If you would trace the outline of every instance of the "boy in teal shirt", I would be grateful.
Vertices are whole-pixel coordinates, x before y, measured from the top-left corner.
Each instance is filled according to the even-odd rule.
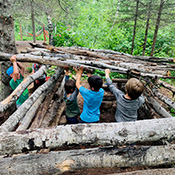
[[[88,78],[88,82],[90,86],[90,90],[80,85],[80,79],[83,72],[83,67],[80,67],[80,68],[76,75],[76,85],[78,89],[84,100],[83,111],[81,115],[80,116],[80,123],[94,123],[99,122],[100,118],[100,109],[101,103],[103,99],[104,91],[102,88],[103,81],[102,78],[96,75],[91,76]]]
[[[10,59],[11,62],[12,60],[13,66],[9,67],[6,72],[10,77],[11,77],[13,78],[9,81],[11,82],[9,83],[12,89],[15,90],[19,84],[23,81],[24,75],[24,69],[21,63],[20,63],[16,61],[16,57],[14,54]],[[28,93],[28,89],[26,89],[18,99],[16,102],[17,109],[18,108],[19,108],[22,103],[29,97]],[[18,68],[19,66],[19,70]]]

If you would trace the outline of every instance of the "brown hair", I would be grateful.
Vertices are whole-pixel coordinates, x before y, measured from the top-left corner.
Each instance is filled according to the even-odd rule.
[[[75,89],[75,85],[76,87],[75,82],[74,80],[68,80],[65,84],[65,90],[67,94],[73,93]]]
[[[136,99],[143,93],[144,87],[141,81],[135,78],[132,78],[128,80],[125,86],[125,90],[126,92],[132,100]]]

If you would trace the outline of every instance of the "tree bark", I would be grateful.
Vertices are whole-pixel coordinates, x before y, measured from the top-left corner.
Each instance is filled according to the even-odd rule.
[[[160,23],[161,17],[162,12],[164,4],[164,0],[160,0],[160,5],[157,19],[156,24],[155,31],[154,35],[152,48],[150,56],[153,56],[156,42],[158,31]]]
[[[138,13],[139,0],[136,1],[136,6],[135,19],[134,27],[133,32],[132,46],[131,49],[131,56],[133,53],[134,48],[134,44],[136,32],[137,21]]]
[[[54,83],[62,73],[62,69],[59,69],[50,79],[36,90],[16,111],[0,126],[0,131],[13,131],[16,126],[21,119],[23,118],[26,113],[30,108],[32,105],[38,98],[41,94],[50,90],[52,90]]]
[[[130,167],[137,166],[135,167],[146,166],[152,166],[173,165],[175,161],[175,154],[174,145],[170,146],[150,146],[138,147],[114,148],[109,147],[105,148],[93,148],[89,149],[73,150],[54,152],[50,152],[47,154],[33,154],[19,155],[14,157],[6,158],[1,158],[0,163],[0,172],[3,174],[11,174],[18,175],[27,174],[31,175],[36,174],[61,174],[67,171],[72,171],[77,169],[88,168],[92,168],[97,167],[95,168],[106,167]]]
[[[173,116],[168,112],[164,109],[166,108],[164,108],[152,97],[147,96],[148,102],[159,115],[163,117],[170,118]]]
[[[36,43],[36,39],[35,28],[35,21],[34,14],[34,10],[33,6],[34,2],[35,1],[31,0],[31,16],[32,24],[33,38],[33,42]]]
[[[149,22],[151,14],[152,0],[150,0],[148,9],[148,13],[146,25],[145,35],[143,47],[143,51],[142,55],[144,56],[145,55],[145,51],[146,47],[147,39],[149,27]]]
[[[0,155],[21,153],[23,150],[28,151],[42,149],[44,148],[57,149],[61,147],[67,148],[67,147],[83,145],[90,146],[118,145],[122,145],[134,143],[139,143],[152,142],[166,140],[170,141],[175,139],[175,128],[174,121],[175,123],[175,118],[170,118],[160,119],[142,120],[134,122],[109,123],[87,124],[68,125],[64,126],[58,126],[55,128],[45,129],[29,130],[18,132],[0,132]]]
[[[28,129],[29,126],[34,117],[37,110],[39,106],[40,106],[46,95],[47,94],[42,93],[40,97],[38,97],[37,101],[33,104],[24,117],[21,123],[17,129],[16,130],[16,131],[20,131]]]
[[[37,79],[41,76],[47,71],[47,67],[46,66],[42,66],[37,72],[29,76],[25,79],[21,83],[10,95],[11,96],[9,96],[1,102],[0,103],[0,112],[4,112],[7,109],[13,104],[16,102],[16,101],[24,91],[33,81]]]
[[[0,4],[0,34],[0,52],[5,52],[15,54],[13,53],[17,53],[15,42],[14,31],[14,26],[13,19],[11,15],[11,2],[7,0],[5,0],[1,3]],[[10,78],[6,73],[6,71],[10,65],[10,62],[2,62],[4,63],[0,64],[0,80],[1,78],[0,87],[0,101],[1,101],[7,97],[12,91],[12,90],[9,84]]]
[[[174,109],[175,111],[175,101],[172,100],[162,94],[163,93],[158,92],[158,90],[157,89],[153,89],[153,92],[156,97],[158,97],[158,99],[162,101],[170,107]]]
[[[48,24],[49,30],[49,43],[50,45],[54,45],[53,34],[53,26],[50,15],[46,13],[47,17]]]

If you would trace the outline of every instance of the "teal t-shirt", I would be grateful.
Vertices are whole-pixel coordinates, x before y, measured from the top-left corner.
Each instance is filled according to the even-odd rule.
[[[97,92],[87,89],[82,86],[79,89],[79,91],[82,96],[84,100],[83,111],[80,116],[81,120],[85,121],[86,122],[98,122],[100,118],[100,109],[99,109],[101,105],[102,99],[103,101],[104,90],[102,88]]]
[[[21,105],[29,96],[28,93],[28,89],[25,89],[25,90],[21,95],[16,102],[17,105]],[[16,82],[13,80],[13,77],[10,81],[10,85],[13,90],[15,90],[19,84],[23,81],[23,77],[20,73],[20,79],[17,79]]]

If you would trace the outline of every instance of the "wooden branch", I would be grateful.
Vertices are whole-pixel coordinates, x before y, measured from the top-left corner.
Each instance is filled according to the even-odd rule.
[[[165,118],[169,117],[168,118],[170,117],[171,119],[172,115],[165,110],[153,97],[148,96],[148,93],[147,95],[145,91],[144,95],[145,94],[148,100],[148,102],[158,114],[162,116],[163,117],[167,117]]]
[[[140,142],[141,143],[159,141],[159,142],[163,139],[167,140],[171,140],[175,139],[175,128],[174,121],[175,123],[175,118],[171,117],[171,118],[160,119],[142,120],[134,122],[109,123],[87,124],[68,125],[64,126],[60,125],[55,128],[45,129],[38,129],[33,131],[29,130],[20,132],[0,132],[0,155],[9,154],[13,154],[22,152],[24,150],[28,151],[36,149],[42,149],[46,147],[49,148],[57,148],[62,147],[66,148],[66,146],[77,145],[81,144],[84,145],[98,146],[99,145],[122,145]]]
[[[37,100],[40,95],[46,91],[48,90],[46,89],[52,88],[52,85],[58,78],[62,73],[63,70],[61,69],[59,69],[51,78],[36,90],[18,109],[18,110],[15,111],[0,127],[0,131],[12,131],[18,123],[24,116],[28,110],[29,110],[33,103]]]
[[[21,123],[17,129],[15,130],[18,131],[26,130],[29,126],[34,117],[37,110],[39,106],[40,106],[46,95],[45,93],[41,94],[40,96],[34,104],[33,104],[24,117]]]
[[[37,72],[29,76],[21,82],[21,83],[6,99],[1,102],[0,103],[0,112],[2,112],[4,111],[8,108],[13,104],[16,102],[16,101],[28,86],[35,80],[42,76],[44,72],[45,73],[47,71],[47,67],[46,66],[42,66]]]
[[[169,90],[173,93],[173,97],[175,94],[175,86],[169,84],[169,83],[159,80],[158,79],[158,83],[165,88]]]
[[[55,152],[55,151],[45,154],[39,153],[41,154],[34,154],[18,155],[13,157],[1,158],[0,163],[0,170],[1,174],[27,174],[31,175],[36,174],[61,174],[67,171],[72,171],[77,169],[88,168],[92,168],[97,167],[95,168],[106,167],[134,167],[132,166],[139,167],[144,166],[149,167],[166,165],[173,165],[175,160],[175,152],[174,145],[170,146],[150,146],[136,147],[114,148],[108,147],[100,148],[96,148],[76,150],[72,150]]]
[[[56,85],[54,86],[52,90],[47,96],[45,100],[40,107],[40,108],[35,118],[35,119],[30,128],[31,129],[39,128],[41,125],[49,109],[50,105],[51,102],[53,98],[61,83],[64,77],[63,76],[62,74],[57,81]]]
[[[159,101],[160,100],[175,110],[175,101],[174,101],[169,98],[165,96],[156,89],[152,89],[155,96],[158,97]]]

